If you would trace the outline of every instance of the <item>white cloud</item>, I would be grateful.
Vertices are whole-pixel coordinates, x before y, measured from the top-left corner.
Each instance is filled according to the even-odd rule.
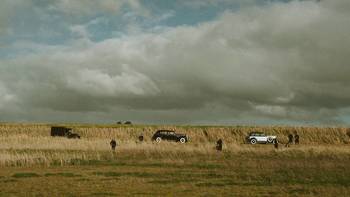
[[[90,34],[86,27],[87,26],[81,25],[73,25],[75,26],[71,26],[70,29],[73,34],[74,35],[78,38],[81,39],[90,40],[91,35]]]
[[[114,98],[123,97],[127,98],[129,97],[142,96],[153,95],[157,94],[159,90],[152,80],[147,77],[141,73],[134,71],[127,67],[127,65],[123,65],[122,71],[120,75],[116,75],[112,76],[99,70],[95,70],[85,69],[80,71],[75,75],[69,76],[67,80],[67,88],[70,88],[77,92],[79,92],[93,96],[102,97],[116,97]]]
[[[287,109],[281,106],[276,106],[262,105],[258,105],[254,108],[259,112],[260,112],[264,115],[270,116],[281,117],[286,117],[288,112],[287,113]]]
[[[1,80],[0,82],[0,109],[4,108],[7,105],[12,104],[10,103],[16,100],[15,95],[9,93],[7,89],[1,84]]]
[[[11,32],[11,29],[9,25],[10,18],[14,15],[13,11],[16,6],[18,2],[9,0],[4,0],[1,2],[0,11],[0,36],[3,36]],[[1,44],[0,42],[0,46],[1,48]]]

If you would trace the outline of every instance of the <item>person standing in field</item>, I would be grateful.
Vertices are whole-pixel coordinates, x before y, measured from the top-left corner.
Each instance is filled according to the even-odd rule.
[[[139,142],[143,142],[144,138],[143,134],[142,134],[138,137],[139,141]]]
[[[144,127],[142,132],[138,137],[139,142],[141,142],[141,144],[144,140],[144,135],[143,135],[145,131],[145,129]]]
[[[221,151],[222,151],[222,147],[223,143],[222,139],[219,139],[216,143],[216,150]]]
[[[277,139],[274,139],[273,143],[276,150],[277,148],[278,150],[279,143]]]
[[[284,146],[289,147],[289,145],[293,143],[293,136],[294,135],[290,134],[288,136],[288,143]]]
[[[294,138],[294,142],[296,145],[299,144],[299,135],[295,132]]]
[[[110,142],[110,143],[111,148],[114,152],[117,145],[116,141],[115,141],[113,138]]]

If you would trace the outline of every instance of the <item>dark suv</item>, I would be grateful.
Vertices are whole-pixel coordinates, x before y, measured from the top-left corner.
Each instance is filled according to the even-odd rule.
[[[72,130],[71,128],[61,127],[51,127],[51,136],[57,136],[66,137],[72,139],[76,138],[80,139],[80,135],[75,133],[72,133],[71,130]]]
[[[158,142],[158,143],[162,141],[162,140],[166,140],[179,142],[184,143],[188,142],[188,140],[187,136],[183,134],[178,134],[174,132],[176,131],[166,130],[159,130],[153,135],[152,140]]]

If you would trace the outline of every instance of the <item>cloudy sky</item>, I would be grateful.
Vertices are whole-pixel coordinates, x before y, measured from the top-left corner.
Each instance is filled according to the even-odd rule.
[[[319,125],[350,125],[350,0],[344,0],[147,0],[1,0],[0,5],[0,122],[66,122],[111,123],[121,120],[130,120],[137,123],[162,124],[262,124]]]

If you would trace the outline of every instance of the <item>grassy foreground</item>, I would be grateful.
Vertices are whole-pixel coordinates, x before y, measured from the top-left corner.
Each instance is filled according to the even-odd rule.
[[[137,143],[134,139],[142,132],[147,138],[157,127],[149,127],[133,126],[129,127],[91,126],[75,126],[84,139],[78,140],[70,140],[62,138],[49,138],[49,125],[7,125],[0,125],[0,196],[183,196],[340,196],[350,196],[350,148],[346,129],[307,128],[255,128],[253,129],[267,131],[271,134],[276,134],[283,140],[285,134],[297,130],[302,140],[302,144],[288,148],[281,147],[276,151],[272,145],[258,145],[254,146],[243,144],[241,138],[253,128],[222,127],[181,127],[175,128],[190,135],[191,142],[186,144],[168,143],[155,144],[147,140],[142,143]],[[224,152],[218,152],[214,150],[214,141],[219,138],[224,138]],[[110,151],[108,143],[111,137],[118,139],[119,146],[116,152]],[[314,132],[318,134],[317,138],[312,139]]]

